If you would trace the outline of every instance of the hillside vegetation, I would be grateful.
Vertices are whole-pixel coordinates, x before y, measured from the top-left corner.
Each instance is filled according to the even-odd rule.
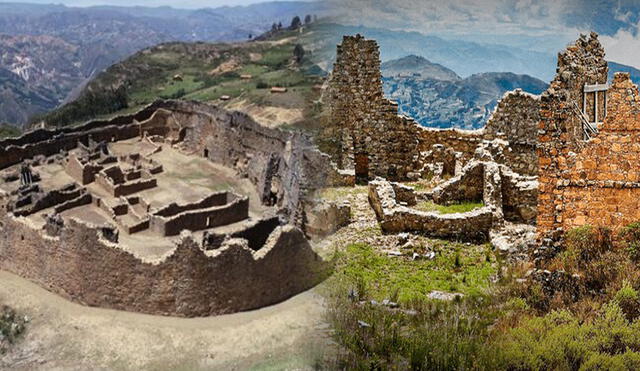
[[[34,118],[31,124],[43,121],[49,126],[67,126],[103,115],[134,111],[158,99],[183,99],[209,102],[233,109],[247,112],[268,126],[292,125],[304,121],[316,93],[312,87],[321,80],[317,68],[310,62],[308,52],[299,63],[293,54],[301,34],[312,32],[308,26],[304,32],[285,30],[278,32],[268,40],[232,44],[188,43],[165,43],[142,51],[121,62],[112,66],[92,80],[76,100],[44,115]],[[277,93],[271,92],[271,87],[284,87],[288,91]]]

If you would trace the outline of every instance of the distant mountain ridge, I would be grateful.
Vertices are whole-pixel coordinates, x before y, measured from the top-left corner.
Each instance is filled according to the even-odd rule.
[[[436,68],[425,59],[419,57],[412,56],[386,62],[387,72],[383,72],[383,86],[385,95],[398,103],[400,112],[414,118],[420,124],[427,127],[448,128],[477,129],[483,127],[495,108],[499,99],[507,92],[518,89],[535,94],[539,94],[547,88],[547,84],[540,80],[530,76],[510,73],[495,72],[475,74],[463,79],[457,76],[453,77],[450,73],[445,74],[451,79],[443,79],[443,72],[452,71],[443,66]],[[415,73],[405,67],[410,65],[416,66]],[[392,72],[402,71],[402,74],[388,74]],[[402,66],[390,70],[388,66]]]
[[[281,23],[287,27],[295,15],[303,17],[308,14],[323,14],[324,4],[316,2],[293,1],[289,2],[267,2],[246,6],[214,8],[191,10],[162,7],[158,8],[105,6],[82,8],[67,7],[62,5],[46,5],[11,3],[0,3],[0,68],[5,71],[5,80],[12,80],[11,84],[0,86],[1,103],[0,122],[22,125],[35,113],[46,112],[73,98],[72,91],[78,92],[84,83],[109,66],[145,48],[165,42],[178,41],[241,41],[270,29],[273,23]],[[15,74],[22,82],[6,76],[7,71]]]
[[[424,77],[447,81],[456,81],[462,79],[455,72],[439,64],[433,63],[421,56],[414,55],[410,55],[399,59],[388,61],[381,64],[381,69],[383,76],[392,77],[399,77],[403,75],[408,76],[406,75],[418,74]]]

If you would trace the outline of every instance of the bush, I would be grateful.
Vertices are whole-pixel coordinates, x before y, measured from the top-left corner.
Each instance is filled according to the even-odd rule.
[[[566,240],[567,252],[570,258],[575,260],[579,267],[594,260],[601,256],[603,253],[612,249],[611,231],[607,228],[603,227],[595,227],[589,225],[577,228],[571,230],[567,233]]]
[[[636,290],[632,287],[628,280],[625,280],[622,287],[616,294],[614,298],[624,313],[627,319],[631,321],[639,317],[640,315],[640,296]]]
[[[549,369],[576,370],[581,369],[637,369],[640,358],[640,323],[628,321],[617,302],[612,301],[603,306],[594,320],[583,322],[573,313],[566,310],[554,311],[543,317],[534,317],[526,319],[518,326],[508,331],[498,339],[495,347],[503,351],[499,353],[501,368],[526,370]]]
[[[7,351],[8,346],[14,343],[22,334],[25,330],[25,318],[20,318],[14,310],[6,306],[0,306],[0,355]]]
[[[256,83],[256,88],[259,89],[265,89],[269,87],[264,81],[261,80]]]
[[[640,222],[630,224],[621,231],[620,235],[622,242],[625,246],[630,257],[635,263],[640,263]]]

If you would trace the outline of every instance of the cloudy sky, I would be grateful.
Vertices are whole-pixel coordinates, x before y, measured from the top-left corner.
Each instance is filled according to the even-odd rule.
[[[540,51],[556,52],[570,41],[575,40],[579,34],[594,30],[601,35],[600,40],[606,48],[607,59],[640,68],[640,1],[633,0],[431,0],[328,0],[344,14],[340,23],[418,32],[446,37],[491,43],[508,44]]]
[[[100,5],[131,6],[147,6],[152,7],[167,6],[171,6],[175,8],[180,8],[191,9],[209,7],[244,5],[268,1],[270,0],[182,0],[178,1],[174,0],[31,0],[27,1],[13,0],[0,0],[0,3],[14,3],[61,4],[72,6],[82,7]]]

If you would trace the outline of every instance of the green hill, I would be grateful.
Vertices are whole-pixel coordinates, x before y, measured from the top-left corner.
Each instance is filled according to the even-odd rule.
[[[311,103],[317,94],[313,87],[323,79],[317,75],[318,68],[310,62],[309,53],[299,63],[294,60],[294,47],[313,30],[307,26],[303,32],[284,30],[277,33],[267,40],[231,44],[215,43],[165,43],[140,51],[127,59],[110,67],[89,83],[76,100],[46,114],[33,119],[32,124],[44,121],[47,126],[65,126],[102,116],[133,111],[158,99],[185,99],[209,102],[233,109],[245,111],[269,126],[295,125],[308,118]],[[287,92],[272,92],[271,87],[285,87]]]

